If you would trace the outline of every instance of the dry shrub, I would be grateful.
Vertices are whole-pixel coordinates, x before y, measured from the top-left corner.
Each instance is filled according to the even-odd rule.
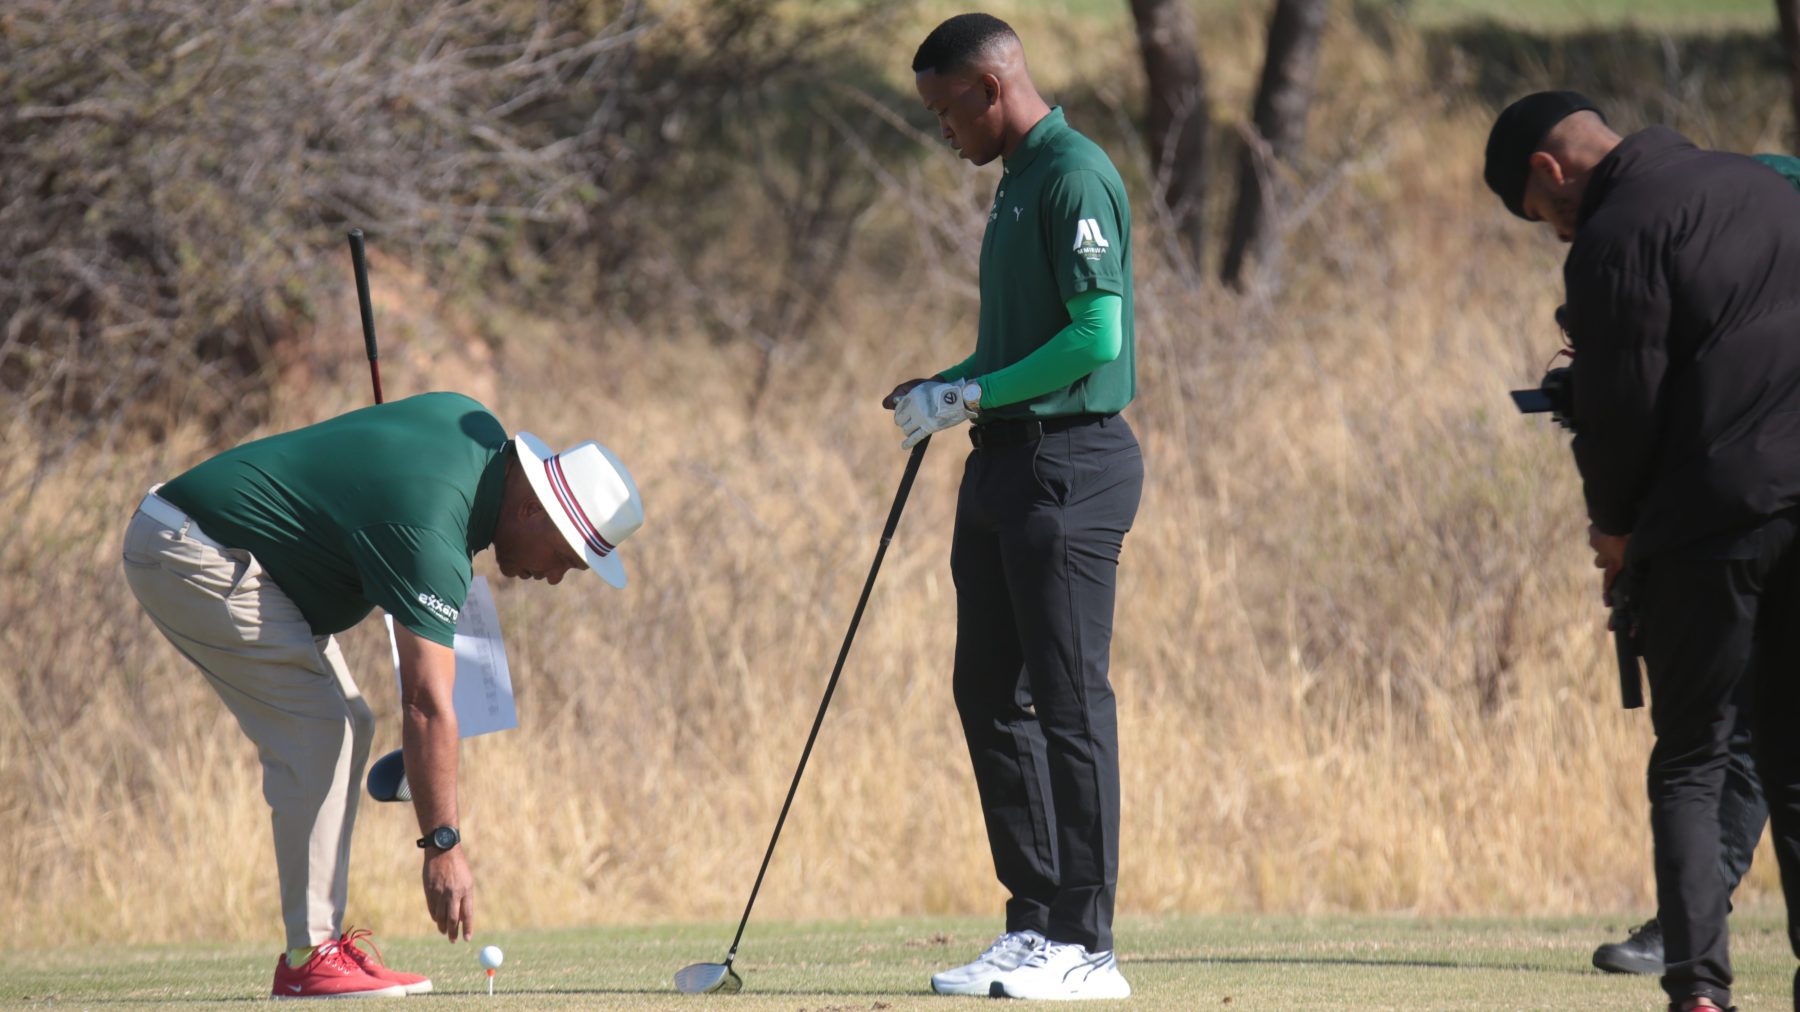
[[[201,413],[234,432],[263,418],[270,383],[322,301],[344,285],[343,230],[364,226],[374,246],[431,275],[440,293],[491,284],[517,297],[566,298],[570,285],[634,290],[657,276],[640,262],[634,236],[656,229],[660,215],[639,207],[647,193],[675,203],[706,182],[693,166],[669,165],[670,153],[696,146],[680,125],[713,123],[722,101],[754,96],[772,80],[808,72],[810,54],[873,15],[854,11],[770,20],[760,0],[711,0],[654,6],[642,0],[467,0],[257,3],[220,8],[197,0],[23,0],[0,21],[0,245],[0,383],[12,409],[40,427],[91,432],[127,416],[142,426]]]

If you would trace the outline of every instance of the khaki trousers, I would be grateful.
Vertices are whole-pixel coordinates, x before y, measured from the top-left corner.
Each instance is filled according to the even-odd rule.
[[[351,677],[335,639],[315,636],[296,604],[267,576],[250,552],[211,545],[190,519],[175,528],[140,511],[129,523],[123,550],[124,569],[130,588],[165,637],[203,673],[260,753],[265,799],[270,808],[287,948],[312,946],[341,935],[346,902],[350,849],[362,778],[373,737],[373,716]]]

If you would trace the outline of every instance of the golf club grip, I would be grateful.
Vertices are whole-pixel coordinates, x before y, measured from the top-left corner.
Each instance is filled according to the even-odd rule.
[[[876,553],[798,764],[725,963],[727,969],[731,966],[793,800],[844,666],[878,572],[929,443],[928,437],[915,445],[907,464]]]
[[[361,322],[376,404],[383,402],[378,362],[378,347],[373,317],[367,266],[364,234],[360,228],[354,228],[348,233],[358,297]]]

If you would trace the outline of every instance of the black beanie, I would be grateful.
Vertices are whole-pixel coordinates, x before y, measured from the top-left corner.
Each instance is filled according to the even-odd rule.
[[[1514,215],[1525,218],[1522,201],[1529,172],[1530,156],[1537,151],[1544,137],[1566,117],[1580,111],[1592,111],[1604,117],[1593,103],[1583,95],[1572,91],[1536,92],[1516,101],[1501,112],[1492,129],[1487,143],[1484,176],[1486,183]]]

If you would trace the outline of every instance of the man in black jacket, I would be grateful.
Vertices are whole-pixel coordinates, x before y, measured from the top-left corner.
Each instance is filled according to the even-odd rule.
[[[1736,693],[1738,711],[1729,741],[1728,758],[1719,813],[1721,832],[1721,872],[1725,879],[1728,895],[1732,894],[1750,867],[1752,856],[1767,820],[1767,811],[1751,755],[1749,707],[1752,678],[1742,678]],[[1664,971],[1664,947],[1660,921],[1655,917],[1633,929],[1626,940],[1600,945],[1591,958],[1595,966],[1608,972],[1661,975]],[[1778,172],[1794,187],[1800,190],[1800,156],[1763,153],[1751,157]]]
[[[1517,216],[1549,225],[1571,248],[1564,268],[1568,330],[1573,344],[1574,446],[1606,593],[1627,567],[1634,587],[1638,640],[1649,669],[1655,737],[1648,775],[1659,907],[1668,961],[1662,981],[1674,1009],[1729,1008],[1731,980],[1726,928],[1729,892],[1722,878],[1719,809],[1740,680],[1752,678],[1754,743],[1790,913],[1790,944],[1800,947],[1800,736],[1791,731],[1800,716],[1800,365],[1800,199],[1781,176],[1747,157],[1700,150],[1672,130],[1655,126],[1621,139],[1586,99],[1569,91],[1528,95],[1503,111],[1489,137],[1486,182]]]

